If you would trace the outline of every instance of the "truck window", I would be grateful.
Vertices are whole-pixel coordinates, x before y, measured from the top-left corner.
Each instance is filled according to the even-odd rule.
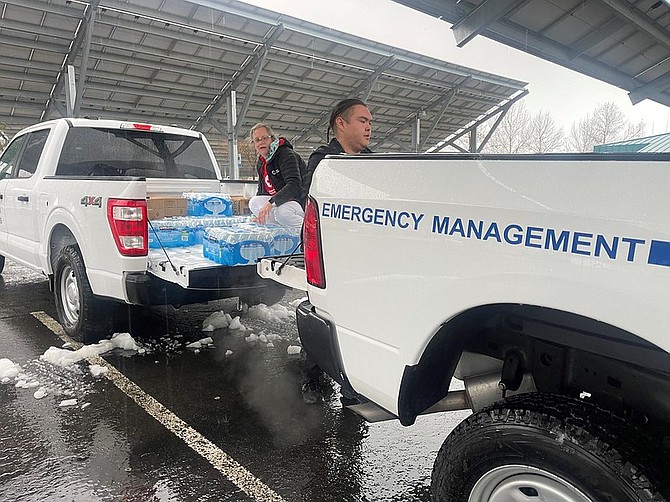
[[[24,135],[12,142],[5,150],[0,160],[0,179],[12,177],[27,178],[31,177],[35,172],[49,133],[48,129],[43,130],[30,133]]]
[[[35,173],[50,130],[49,129],[28,133],[23,152],[20,157],[18,164],[18,168],[16,171],[16,177],[21,178],[29,178]]]
[[[12,176],[16,169],[16,167],[20,154],[24,146],[28,135],[25,135],[15,139],[11,144],[9,144],[6,148],[0,158],[0,179],[4,179]]]
[[[65,140],[57,169],[56,175],[84,176],[130,176],[150,178],[185,178],[216,179],[217,175],[211,158],[202,140],[199,137],[135,130],[74,127],[70,129]]]

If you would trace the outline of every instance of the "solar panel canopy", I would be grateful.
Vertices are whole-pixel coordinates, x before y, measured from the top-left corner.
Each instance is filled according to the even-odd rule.
[[[357,96],[366,100],[374,116],[372,148],[376,151],[423,151],[446,139],[463,135],[469,128],[496,115],[526,94],[526,83],[453,64],[350,35],[233,0],[8,0],[0,3],[0,121],[8,135],[37,122],[63,116],[86,116],[174,125],[202,131],[208,137],[225,171],[233,161],[227,145],[245,139],[254,123],[267,122],[305,154],[324,142],[328,117],[332,107],[341,99]]]
[[[481,35],[627,90],[633,105],[647,98],[670,107],[670,1],[666,0],[394,0],[399,3],[442,19],[452,24],[452,29],[456,43],[462,47],[475,37]]]

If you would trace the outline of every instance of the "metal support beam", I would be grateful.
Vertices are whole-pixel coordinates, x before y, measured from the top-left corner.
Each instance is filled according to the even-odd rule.
[[[632,22],[642,30],[649,34],[653,38],[670,49],[670,33],[659,25],[632,3],[622,0],[599,0],[608,6],[617,13],[621,15]]]
[[[75,70],[73,65],[67,65],[67,72],[65,89],[66,93],[66,99],[67,117],[75,117],[75,107],[77,91],[76,81]]]
[[[230,90],[229,94],[226,98],[227,110],[228,148],[228,169],[226,174],[233,179],[239,179],[239,160],[237,148],[236,121],[237,114],[236,109],[236,90]]]
[[[282,24],[278,24],[273,26],[264,40],[262,45],[255,48],[253,52],[249,55],[240,68],[226,84],[225,84],[204,111],[196,120],[190,129],[198,130],[207,119],[212,116],[220,109],[223,104],[223,99],[231,90],[235,92],[242,81],[257,67],[260,61],[262,53],[266,52],[279,37],[284,28]]]
[[[100,0],[91,0],[85,24],[85,34],[81,62],[79,79],[77,83],[77,91],[75,96],[74,117],[78,117],[80,110],[83,97],[83,92],[86,79],[87,70],[91,44],[92,37],[98,6]]]
[[[420,144],[420,138],[421,118],[422,114],[424,115],[427,113],[423,110],[422,110],[416,114],[412,126],[411,147],[413,152],[418,153]]]
[[[621,19],[617,17],[612,17],[605,23],[593,31],[573,45],[568,54],[568,58],[572,60],[586,52],[586,51],[609,37],[625,25],[625,22]]]
[[[45,120],[48,116],[51,110],[55,107],[54,103],[62,93],[67,71],[67,66],[73,64],[80,50],[84,40],[86,19],[88,12],[92,9],[92,5],[88,5],[84,11],[84,14],[75,32],[75,36],[68,49],[68,52],[64,60],[44,109],[40,116],[40,121]]]
[[[502,112],[498,114],[498,117],[481,143],[478,147],[477,152],[481,152],[488,142],[506,115],[509,111],[511,105],[507,105],[503,108]]]
[[[348,96],[352,97],[361,96],[361,99],[366,102],[369,98],[374,84],[384,72],[390,68],[396,60],[395,56],[391,55],[384,60],[370,75],[351,90]],[[317,121],[308,130],[294,138],[296,143],[303,139],[316,134],[323,138],[327,137],[319,131],[326,125],[330,116],[331,110],[325,110],[321,115]],[[344,95],[341,99],[345,99]],[[326,138],[324,141],[328,141]]]
[[[528,0],[485,0],[466,16],[453,25],[452,28],[458,47],[462,47],[473,38],[508,12],[519,5],[526,2]]]
[[[478,151],[477,148],[477,126],[473,127],[475,128],[472,128],[469,134],[469,152],[471,153],[475,153]]]
[[[443,104],[440,110],[436,114],[423,141],[420,145],[419,150],[425,150],[426,145],[438,124],[455,97],[459,89],[469,83],[472,79],[472,77],[468,77],[456,86],[448,93],[442,99]]]
[[[629,93],[629,97],[633,105],[647,98],[655,99],[660,102],[660,97],[653,97],[656,93],[664,91],[670,87],[670,72],[668,72],[663,75],[640,87]]]
[[[470,132],[474,128],[490,119],[497,114],[504,112],[505,114],[510,107],[528,94],[528,90],[525,89],[519,93],[497,110],[492,113],[487,115],[461,131],[461,132],[454,135],[436,146],[434,150],[441,150],[447,146],[451,146],[461,151],[466,151],[454,143],[459,139]],[[501,119],[498,119],[495,126],[496,128]],[[488,141],[488,137],[484,141]]]

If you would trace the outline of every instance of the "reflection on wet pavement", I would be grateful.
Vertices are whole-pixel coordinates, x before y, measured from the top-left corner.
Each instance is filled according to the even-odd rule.
[[[413,427],[405,428],[396,422],[370,424],[341,407],[336,383],[326,381],[324,401],[316,405],[305,405],[299,389],[304,355],[288,355],[288,346],[300,345],[294,319],[252,318],[247,311],[239,311],[235,299],[180,308],[124,309],[125,327],[147,350],[144,354],[115,352],[103,356],[117,369],[284,498],[293,501],[428,501],[431,465],[446,434],[467,414],[457,413],[420,417]],[[49,346],[63,343],[26,313],[35,310],[53,311],[53,301],[43,279],[19,272],[13,277],[11,267],[2,292],[7,308],[0,308],[0,325],[6,354],[27,374],[49,388],[49,395],[40,400],[33,398],[34,389],[0,384],[0,500],[121,500],[125,501],[250,500],[244,493],[105,379],[93,377],[83,362],[73,370],[63,370],[38,360]],[[218,310],[239,316],[247,330],[217,329],[203,333],[203,320]],[[213,344],[191,350],[185,345],[211,335]],[[69,396],[78,398],[78,406],[61,408],[59,402]],[[285,306],[303,295],[291,291],[281,302]]]

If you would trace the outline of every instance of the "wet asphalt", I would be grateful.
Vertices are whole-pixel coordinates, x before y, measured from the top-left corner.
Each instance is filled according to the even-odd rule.
[[[306,405],[299,390],[303,357],[287,355],[287,346],[300,344],[294,320],[262,321],[237,311],[237,301],[228,300],[193,306],[130,310],[120,325],[148,350],[144,353],[116,351],[102,355],[107,362],[140,388],[146,399],[159,401],[163,415],[182,419],[174,429],[167,427],[107,378],[91,376],[86,360],[66,370],[38,359],[51,346],[62,347],[63,341],[31,313],[42,312],[56,319],[54,303],[45,278],[8,261],[0,281],[0,358],[9,358],[50,392],[40,400],[33,396],[35,389],[17,388],[14,381],[0,385],[0,500],[7,501],[234,501],[274,499],[292,501],[429,501],[430,474],[435,456],[446,435],[467,415],[463,412],[422,417],[409,429],[396,422],[370,424],[340,405],[336,384],[324,380],[324,402]],[[211,313],[222,310],[240,316],[247,332],[225,329],[202,333],[202,321]],[[244,339],[251,333],[280,334],[273,347]],[[194,351],[183,346],[211,334],[214,347]],[[280,304],[287,306],[304,293],[290,290]],[[179,434],[186,428],[197,437],[191,444]],[[77,406],[60,407],[61,400],[77,398]],[[263,490],[248,489],[244,479]]]

